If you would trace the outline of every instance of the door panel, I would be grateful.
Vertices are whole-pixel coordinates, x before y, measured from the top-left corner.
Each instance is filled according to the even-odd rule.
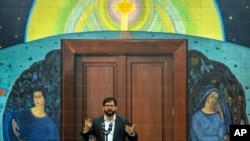
[[[91,118],[98,116],[103,115],[102,108],[102,102],[105,97],[117,97],[115,93],[118,93],[119,81],[118,82],[119,77],[118,73],[119,67],[119,57],[113,56],[82,56],[80,55],[76,57],[76,86],[78,86],[76,90],[77,101],[75,106],[78,112],[77,116],[76,123],[82,123],[84,119],[83,118]],[[81,131],[82,125],[78,124],[75,129],[76,131],[75,136],[77,137]],[[83,140],[80,136],[77,140]],[[83,97],[81,100],[77,98]]]
[[[168,68],[172,68],[172,61],[171,57],[164,56],[160,57],[161,56],[153,57],[144,57],[146,56],[141,57],[135,56],[137,57],[128,57],[127,67],[128,76],[127,74],[128,82],[128,96],[132,98],[130,98],[132,105],[128,113],[131,113],[132,121],[136,126],[136,130],[140,136],[140,141],[149,141],[147,140],[161,141],[165,139],[167,134],[163,133],[167,131],[162,127],[167,123],[166,119],[163,114],[163,105],[166,105],[168,98],[172,99],[172,93],[167,93],[168,87],[173,87],[171,80],[169,84],[167,80],[172,78],[167,78],[169,75],[170,77],[174,74]],[[169,134],[167,135],[171,138],[173,138],[173,135]],[[168,105],[172,108],[174,105]],[[165,97],[163,100],[163,96]]]
[[[83,78],[83,93],[81,93],[87,97],[85,97],[86,99],[82,102],[86,103],[86,106],[84,107],[84,111],[88,111],[87,112],[86,116],[89,117],[95,117],[95,116],[103,114],[102,109],[102,101],[104,97],[112,96],[113,97],[117,91],[117,60],[116,58],[104,57],[89,57],[87,60],[87,57],[83,57],[83,66],[82,70],[84,75]]]

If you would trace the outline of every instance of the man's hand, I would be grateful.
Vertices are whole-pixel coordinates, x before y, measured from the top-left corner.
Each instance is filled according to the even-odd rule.
[[[90,119],[85,119],[84,122],[84,126],[83,130],[86,132],[88,132],[92,126],[92,123]]]
[[[133,126],[126,125],[125,127],[125,131],[130,135],[134,133],[134,130],[135,124],[131,125]]]

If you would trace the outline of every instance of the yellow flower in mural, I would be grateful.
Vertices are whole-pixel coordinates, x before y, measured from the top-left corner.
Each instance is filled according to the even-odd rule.
[[[175,33],[210,38],[220,40],[224,40],[224,32],[219,10],[217,8],[217,4],[215,1],[207,0],[198,1],[194,0],[120,0],[52,0],[40,0],[34,2],[29,18],[26,30],[26,41],[30,41],[41,38],[60,34],[80,32],[99,31],[118,31],[122,30],[131,31],[145,31],[154,32]]]

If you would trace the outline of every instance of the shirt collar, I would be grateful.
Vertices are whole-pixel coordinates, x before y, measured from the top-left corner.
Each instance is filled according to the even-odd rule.
[[[111,121],[115,121],[116,119],[116,115],[115,113],[112,120],[109,120]],[[104,115],[104,121],[109,121],[107,118],[106,119],[106,115]]]

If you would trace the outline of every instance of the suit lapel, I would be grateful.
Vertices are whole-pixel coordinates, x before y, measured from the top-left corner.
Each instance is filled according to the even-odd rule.
[[[101,140],[104,141],[105,141],[105,137],[102,131],[102,129],[101,125],[104,123],[104,116],[101,116],[99,120],[99,123],[97,123],[101,126],[99,128],[100,128],[99,132],[100,130]]]
[[[115,125],[113,137],[113,141],[115,141],[118,135],[118,132],[122,126],[121,123],[122,123],[120,117],[116,115]]]

